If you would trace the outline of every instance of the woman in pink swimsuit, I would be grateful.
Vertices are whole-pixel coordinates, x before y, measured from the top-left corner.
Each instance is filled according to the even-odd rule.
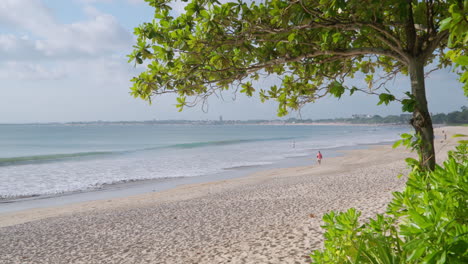
[[[323,157],[320,151],[318,151],[317,156],[317,161],[320,166],[321,162],[321,161]]]

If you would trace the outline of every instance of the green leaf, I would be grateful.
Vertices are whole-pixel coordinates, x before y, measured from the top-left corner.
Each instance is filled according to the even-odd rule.
[[[179,112],[181,112],[186,103],[186,98],[184,97],[179,97],[175,100],[177,100],[178,104],[176,104],[176,106],[179,110]]]
[[[419,161],[415,160],[417,159],[411,158],[407,158],[406,157],[405,162],[411,166],[419,164]]]
[[[458,56],[454,61],[454,62],[459,64],[463,66],[467,66],[468,64],[468,56]]]
[[[424,216],[423,216],[414,210],[409,210],[408,213],[410,216],[413,223],[413,226],[415,226],[421,229],[424,229],[432,225],[431,224]]]
[[[343,85],[337,81],[334,81],[330,86],[329,91],[332,95],[338,98],[342,98],[341,97],[344,93],[345,89]]]
[[[423,254],[426,250],[426,247],[420,247],[421,243],[425,243],[423,241],[419,240],[414,240],[410,242],[412,242],[415,244],[414,248],[416,249],[412,250],[412,253],[407,257],[406,261],[409,263],[410,263],[414,260],[418,260]]]
[[[288,40],[289,42],[293,42],[296,36],[296,34],[295,33],[291,33],[290,35],[289,33]]]
[[[446,251],[444,250],[441,254],[440,258],[437,260],[436,264],[442,264],[446,263]]]
[[[380,104],[385,103],[385,105],[388,105],[390,102],[395,100],[395,96],[394,96],[391,94],[389,94],[383,93],[379,95],[379,99],[380,99],[379,103],[376,105],[382,105]]]
[[[451,24],[450,24],[452,20],[452,19],[453,18],[450,17],[446,18],[440,22],[440,30],[445,30],[449,29],[449,28]]]
[[[403,133],[402,135],[401,133],[401,138],[406,139],[410,139],[414,136],[412,135],[407,133]]]
[[[370,75],[366,75],[365,80],[367,82],[369,90],[370,89],[372,89],[373,85],[373,76],[371,73]]]
[[[245,94],[250,97],[254,94],[253,93],[255,90],[252,85],[251,82],[247,82],[247,83],[241,85],[242,88],[240,92]]]
[[[335,33],[332,35],[333,43],[337,44],[336,43],[340,40],[341,36],[341,33]]]
[[[412,99],[403,99],[401,103],[402,103],[402,111],[405,112],[410,112],[410,113],[414,112],[415,108],[417,104],[416,100]]]

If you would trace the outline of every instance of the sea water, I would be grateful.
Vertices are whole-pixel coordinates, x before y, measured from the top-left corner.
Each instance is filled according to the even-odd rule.
[[[316,151],[337,148],[394,141],[399,138],[399,134],[410,131],[408,127],[394,126],[324,126],[302,125],[190,125],[133,124],[129,125],[105,124],[71,125],[57,124],[49,125],[0,125],[0,199],[6,199],[57,194],[98,189],[108,185],[133,181],[181,177],[192,177],[214,174],[230,169],[247,166],[259,166],[276,163],[290,157],[314,156]]]

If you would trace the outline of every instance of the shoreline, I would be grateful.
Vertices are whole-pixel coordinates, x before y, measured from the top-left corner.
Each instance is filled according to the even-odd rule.
[[[193,127],[194,136],[189,139],[184,139],[185,127],[171,128],[142,128],[136,127],[122,128],[120,135],[125,135],[129,140],[116,141],[105,136],[113,128],[66,128],[62,126],[52,129],[61,136],[54,138],[44,135],[50,145],[37,150],[26,151],[27,148],[5,148],[1,154],[4,158],[0,158],[0,164],[2,184],[0,186],[1,200],[16,200],[20,198],[51,196],[97,189],[136,180],[148,180],[158,178],[190,177],[218,173],[233,167],[249,165],[263,165],[276,162],[291,156],[310,155],[314,156],[313,152],[319,149],[331,149],[363,144],[377,144],[382,141],[389,141],[397,139],[397,133],[405,133],[409,129],[398,127],[379,128],[375,126],[371,127],[320,127],[308,126],[294,127],[254,126],[256,127],[243,126],[209,127],[197,126]],[[149,137],[167,132],[176,138],[171,141],[164,142],[157,139],[166,137],[160,135],[148,142],[141,137],[131,138],[132,133],[146,133]],[[65,133],[76,134],[84,143],[85,147],[79,147],[78,142],[68,144],[63,138]],[[50,129],[41,128],[37,130],[25,129],[23,133],[37,132],[41,135]],[[41,138],[34,136],[29,144],[41,144]],[[94,131],[100,139],[91,139],[89,131]],[[207,137],[205,131],[212,131],[216,131],[213,136]],[[97,142],[95,147],[91,148],[87,141]],[[9,131],[15,139],[15,128]],[[17,138],[14,142],[22,143]],[[374,131],[385,131],[380,134]],[[223,155],[216,154],[225,151]],[[240,133],[227,132],[235,131]],[[178,144],[178,140],[183,144]]]
[[[411,155],[402,148],[393,150],[389,144],[362,150],[349,150],[344,156],[324,159],[321,165],[265,170],[243,177],[204,183],[182,185],[170,190],[133,196],[74,204],[60,207],[28,210],[0,215],[0,243],[5,246],[0,261],[21,262],[29,261],[51,263],[116,263],[124,261],[130,263],[152,262],[173,263],[310,263],[308,256],[311,250],[321,246],[322,240],[321,217],[331,210],[343,211],[352,206],[363,212],[362,217],[366,218],[385,211],[386,206],[392,197],[391,193],[404,187],[405,179],[397,179],[397,174],[406,170],[403,158]],[[457,133],[468,134],[468,128],[452,127],[436,128],[439,137],[442,129],[448,133],[447,141],[436,138],[439,162],[445,159],[447,150],[452,149],[458,139],[449,137]],[[29,241],[25,245],[17,241]]]
[[[311,165],[315,160],[312,155],[304,155],[287,157],[281,160],[269,164],[244,166],[224,168],[222,172],[211,173],[203,175],[193,176],[168,177],[164,178],[126,180],[126,181],[105,184],[100,187],[61,193],[51,194],[39,194],[0,198],[0,214],[28,209],[35,209],[35,204],[40,208],[65,205],[79,202],[126,197],[140,194],[163,191],[174,188],[180,185],[215,182],[217,181],[242,177],[246,177],[257,172],[274,169],[288,168]],[[321,148],[327,152],[327,158],[331,158],[341,156],[347,151],[371,148],[376,146],[393,144],[393,141],[383,141],[383,142],[368,144],[361,144],[328,148]],[[56,201],[60,199],[63,203]],[[51,202],[46,201],[51,200]]]

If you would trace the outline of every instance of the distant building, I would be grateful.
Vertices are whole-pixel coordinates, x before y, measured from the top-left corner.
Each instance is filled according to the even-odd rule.
[[[222,115],[220,115],[219,120],[219,122],[223,122],[223,118]]]
[[[352,117],[353,119],[364,118],[370,118],[373,116],[369,114],[353,114]]]

